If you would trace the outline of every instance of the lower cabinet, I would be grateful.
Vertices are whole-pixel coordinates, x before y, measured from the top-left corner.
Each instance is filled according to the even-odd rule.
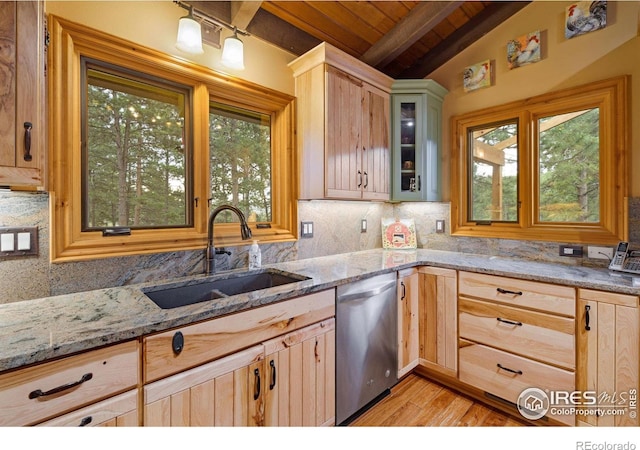
[[[457,275],[456,270],[432,267],[419,267],[421,293],[419,305],[419,357],[420,365],[451,377],[456,377],[458,368],[458,356]]]
[[[335,320],[332,318],[284,335],[186,371],[149,384],[144,387],[144,426],[312,426],[331,425],[335,423]]]
[[[196,426],[255,426],[263,424],[263,399],[262,392],[264,384],[264,353],[261,344],[184,372],[150,384],[144,387],[144,426],[171,426],[175,427]]]
[[[331,318],[325,321],[285,335],[264,343],[266,379],[264,385],[265,403],[264,426],[326,426],[335,424],[335,319]]]
[[[417,366],[419,361],[419,343],[420,339],[419,330],[420,275],[417,269],[406,269],[398,272],[397,296],[398,310],[398,378],[403,377]]]
[[[137,388],[127,392],[78,410],[66,414],[51,420],[38,424],[38,426],[77,427],[93,426],[112,427],[134,427],[139,425],[138,402],[138,393]]]
[[[577,392],[589,393],[587,398],[583,393],[581,412],[578,416],[578,425],[605,426],[638,426],[639,355],[640,351],[639,321],[639,296],[626,295],[583,289],[578,289],[578,323]]]

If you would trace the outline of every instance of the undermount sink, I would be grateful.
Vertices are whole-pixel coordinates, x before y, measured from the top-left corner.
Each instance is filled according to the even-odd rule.
[[[267,270],[259,272],[244,273],[190,284],[178,283],[147,288],[142,290],[144,294],[163,310],[227,297],[239,294],[251,292],[310,279],[306,276],[274,270]]]

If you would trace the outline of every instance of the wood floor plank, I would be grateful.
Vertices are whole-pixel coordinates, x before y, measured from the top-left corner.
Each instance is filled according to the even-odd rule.
[[[470,427],[481,426],[525,426],[526,424],[508,415],[446,387],[415,374],[410,374],[391,389],[390,394],[351,423],[350,426],[380,427],[399,426],[466,426]]]

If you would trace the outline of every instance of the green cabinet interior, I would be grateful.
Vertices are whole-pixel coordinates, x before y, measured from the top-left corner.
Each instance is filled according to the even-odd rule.
[[[393,83],[392,91],[392,201],[441,201],[441,175],[442,111],[442,101],[448,91],[436,82],[432,80],[420,79],[422,80],[398,80]]]

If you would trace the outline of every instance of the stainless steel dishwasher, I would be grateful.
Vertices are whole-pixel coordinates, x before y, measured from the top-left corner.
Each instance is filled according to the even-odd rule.
[[[389,392],[390,387],[397,383],[397,328],[396,273],[393,272],[337,287],[336,324],[336,423],[341,424],[350,419],[379,397]]]

